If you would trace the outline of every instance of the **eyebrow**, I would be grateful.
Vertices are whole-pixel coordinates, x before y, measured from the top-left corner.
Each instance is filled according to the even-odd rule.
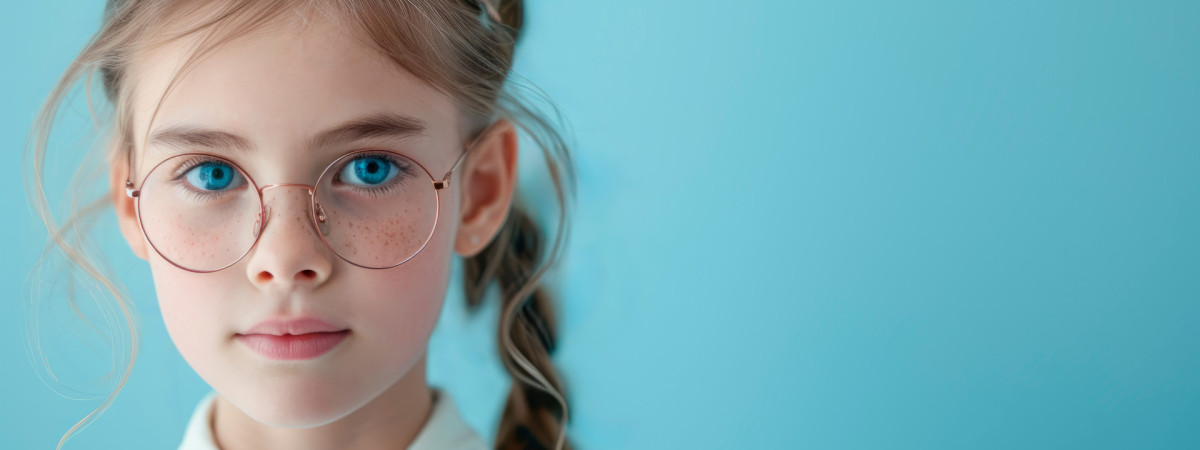
[[[424,121],[415,117],[392,113],[376,113],[353,119],[320,132],[308,141],[307,146],[310,152],[323,147],[374,138],[406,139],[424,134],[427,127]],[[253,145],[249,139],[226,131],[204,128],[192,125],[179,125],[165,128],[155,132],[148,141],[152,145],[171,147],[182,152],[190,151],[199,148],[217,150],[230,150],[245,153],[253,149]]]

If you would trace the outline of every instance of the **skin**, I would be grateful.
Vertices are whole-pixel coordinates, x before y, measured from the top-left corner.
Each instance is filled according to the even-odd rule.
[[[431,413],[432,399],[426,380],[426,351],[447,291],[453,253],[467,258],[481,251],[499,230],[509,210],[516,180],[517,138],[512,125],[501,120],[481,141],[441,193],[440,217],[431,240],[419,254],[400,266],[379,270],[356,267],[340,259],[320,240],[308,218],[308,191],[296,188],[269,189],[262,194],[272,216],[256,246],[235,265],[213,273],[192,273],[173,266],[150,247],[140,227],[134,201],[123,193],[129,170],[123,157],[111,166],[112,198],[122,233],[134,253],[149,263],[166,330],[186,362],[219,393],[212,424],[218,445],[224,449],[329,449],[405,448],[415,437]],[[313,183],[328,163],[349,150],[371,147],[399,151],[413,157],[438,178],[451,168],[464,146],[466,124],[450,98],[425,85],[321,18],[312,16],[304,26],[286,23],[228,41],[195,65],[173,89],[151,124],[149,119],[160,96],[194,38],[141,53],[131,68],[134,92],[135,186],[151,165],[163,159],[156,147],[146,147],[145,136],[164,127],[186,123],[244,136],[254,147],[249,153],[226,153],[261,184]],[[234,337],[268,317],[314,315],[352,331],[334,351],[312,360],[281,362],[259,356]],[[420,118],[428,127],[422,135],[404,140],[378,139],[339,144],[309,153],[304,144],[317,132],[367,113],[392,112]]]

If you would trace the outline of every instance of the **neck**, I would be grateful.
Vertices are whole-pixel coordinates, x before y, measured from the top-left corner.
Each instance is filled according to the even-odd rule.
[[[426,359],[423,355],[404,376],[386,390],[359,409],[336,421],[313,428],[278,428],[263,424],[246,415],[223,397],[218,396],[213,411],[212,423],[215,440],[221,450],[264,449],[292,449],[299,450],[336,448],[349,450],[366,449],[403,449],[409,446],[423,427],[432,411],[432,393],[426,382]]]

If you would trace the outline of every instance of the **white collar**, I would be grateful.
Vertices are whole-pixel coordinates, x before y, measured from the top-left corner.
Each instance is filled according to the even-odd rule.
[[[407,450],[434,450],[449,449],[482,450],[487,448],[481,439],[462,419],[451,396],[446,392],[435,387],[433,409],[430,417]],[[211,390],[201,400],[195,409],[185,431],[179,450],[219,450],[215,443],[210,425],[212,406],[215,402],[216,392]]]

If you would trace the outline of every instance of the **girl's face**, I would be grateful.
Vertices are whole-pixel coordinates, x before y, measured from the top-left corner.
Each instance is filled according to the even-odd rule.
[[[309,216],[309,193],[303,188],[279,188],[262,191],[271,218],[254,248],[234,265],[214,273],[194,273],[177,268],[148,246],[135,220],[124,216],[123,231],[135,251],[149,262],[165,325],[180,353],[203,379],[246,414],[266,424],[284,427],[306,427],[331,422],[365,405],[418,367],[424,381],[424,353],[443,304],[459,222],[459,170],[449,188],[440,192],[440,218],[427,246],[407,263],[388,269],[364,269],[345,262],[328,249],[313,229]],[[347,151],[369,147],[397,151],[413,158],[440,179],[460,155],[463,141],[461,118],[451,99],[422,83],[339,30],[334,24],[317,20],[295,28],[275,27],[254,32],[222,44],[184,73],[157,112],[154,123],[147,123],[166,87],[196,37],[143,53],[131,67],[136,147],[134,185],[173,149],[144,140],[158,130],[181,126],[220,131],[243,137],[251,146],[245,151],[208,147],[197,141],[193,150],[224,154],[250,174],[258,185],[291,183],[314,184],[323,168]],[[351,331],[334,349],[314,359],[285,361],[268,358],[253,351],[235,336],[270,318],[316,317]],[[425,127],[419,134],[403,138],[381,134],[308,151],[308,141],[319,132],[380,112],[417,118]],[[476,242],[485,242],[490,235],[477,235]]]

